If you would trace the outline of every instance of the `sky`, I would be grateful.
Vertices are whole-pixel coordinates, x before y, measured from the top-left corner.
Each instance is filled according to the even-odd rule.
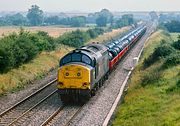
[[[180,9],[180,0],[0,0],[0,11],[27,11],[31,6],[32,5],[36,4],[37,5],[44,11],[53,12],[70,12],[75,11],[88,12],[92,12],[99,11],[104,8],[108,9],[111,11],[119,11],[117,12],[124,11],[171,11],[179,11]]]

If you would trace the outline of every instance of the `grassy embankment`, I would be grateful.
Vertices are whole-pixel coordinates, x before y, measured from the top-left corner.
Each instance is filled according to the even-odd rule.
[[[4,94],[9,91],[12,92],[22,89],[27,83],[31,83],[34,79],[42,78],[45,75],[51,70],[57,68],[59,61],[60,58],[74,48],[62,45],[56,50],[51,52],[43,52],[40,54],[33,60],[26,64],[20,66],[19,68],[13,69],[6,73],[2,74],[0,74],[0,95]],[[105,33],[96,38],[92,40],[89,41],[91,42],[97,42],[106,41],[116,36],[129,29],[130,28],[126,27],[125,28],[114,30],[111,32]]]
[[[127,94],[124,99],[123,103],[118,108],[112,125],[117,126],[180,126],[180,65],[175,65],[167,68],[163,68],[163,64],[166,62],[165,58],[160,59],[151,65],[146,68],[143,68],[144,64],[144,60],[148,58],[160,44],[162,39],[163,39],[172,44],[173,40],[177,40],[177,33],[173,34],[170,36],[162,31],[157,31],[151,36],[149,40],[146,44],[143,54],[138,65],[133,72],[132,77],[129,83],[129,88]]]

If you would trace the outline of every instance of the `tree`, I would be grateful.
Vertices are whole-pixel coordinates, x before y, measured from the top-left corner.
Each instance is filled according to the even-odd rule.
[[[49,25],[58,25],[60,22],[60,18],[57,16],[49,16],[51,17],[47,17],[45,20],[45,23]]]
[[[99,12],[94,14],[97,15],[96,22],[97,25],[101,27],[104,26],[108,25],[107,24],[107,23],[111,23],[112,24],[113,19],[113,15],[110,11],[106,9],[103,9]]]
[[[22,14],[18,13],[11,16],[12,25],[25,25],[27,23],[26,16],[25,18]]]
[[[107,17],[106,17],[102,15],[100,15],[96,20],[96,22],[97,26],[102,27],[106,26],[107,24]]]
[[[100,15],[102,15],[106,17],[107,17],[107,23],[112,23],[113,19],[113,14],[107,9],[103,9],[100,11]]]
[[[92,24],[96,23],[96,18],[97,18],[95,14],[93,13],[92,13],[88,14],[88,16],[86,18],[86,22]]]
[[[115,23],[113,27],[115,28],[119,28],[125,26],[130,25],[134,23],[134,19],[132,14],[126,14],[121,16],[123,17],[115,21]]]
[[[85,26],[86,22],[86,17],[84,16],[79,16],[75,17],[72,17],[71,20],[71,26],[76,27],[80,27]]]
[[[41,25],[43,21],[43,12],[44,11],[40,10],[39,6],[35,5],[33,5],[32,4],[31,9],[28,10],[28,12],[27,17],[30,23],[30,25],[37,26],[37,25]]]
[[[60,24],[65,25],[70,25],[71,23],[71,18],[67,17],[68,18],[63,18],[60,20]]]
[[[131,14],[126,14],[122,16],[122,20],[126,23],[124,24],[130,25],[134,23],[133,15]]]

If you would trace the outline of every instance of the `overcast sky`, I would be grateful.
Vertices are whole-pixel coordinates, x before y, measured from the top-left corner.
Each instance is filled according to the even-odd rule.
[[[44,11],[56,12],[59,11],[76,11],[91,12],[98,11],[104,8],[106,8],[110,10],[111,11],[153,11],[151,10],[160,11],[179,11],[180,9],[180,0],[0,0],[0,11],[27,11],[30,6],[35,4],[39,6]]]

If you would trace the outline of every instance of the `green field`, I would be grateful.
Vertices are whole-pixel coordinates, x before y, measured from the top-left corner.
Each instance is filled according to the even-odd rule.
[[[165,59],[161,59],[157,62],[145,69],[143,69],[143,63],[144,59],[150,56],[158,45],[160,45],[162,39],[163,39],[170,43],[173,43],[173,40],[177,40],[178,33],[174,33],[169,35],[163,31],[157,31],[151,36],[149,40],[146,44],[143,54],[138,65],[132,73],[132,77],[129,82],[129,88],[127,94],[124,99],[122,104],[118,108],[115,115],[115,118],[112,124],[114,126],[180,126],[180,87],[178,86],[180,82],[180,65],[173,66],[165,69],[161,69]],[[146,82],[145,86],[142,85]]]

